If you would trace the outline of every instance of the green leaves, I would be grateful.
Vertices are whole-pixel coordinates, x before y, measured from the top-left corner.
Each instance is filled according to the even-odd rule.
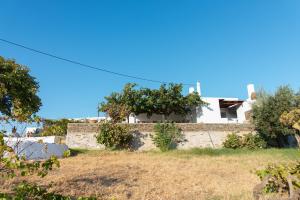
[[[152,137],[151,135],[153,143],[162,151],[167,151],[171,149],[176,148],[177,144],[183,141],[184,140],[184,136],[179,128],[178,129],[174,123],[157,123],[154,128],[155,133]]]
[[[98,143],[101,144],[105,145],[106,148],[113,149],[118,149],[129,148],[133,137],[132,132],[131,134],[128,126],[124,124],[118,124],[107,122],[103,122],[105,123],[100,124],[100,131],[98,135],[96,137]]]
[[[292,184],[295,190],[300,188],[300,180],[299,182],[300,176],[300,161],[299,161],[287,164],[269,164],[266,168],[261,170],[257,170],[256,173],[262,181],[265,177],[270,176],[270,177],[265,188],[265,192],[268,193],[278,193],[276,192],[287,193],[289,190],[288,179],[289,177],[293,177]]]
[[[262,137],[258,134],[255,134],[249,133],[242,136],[237,135],[236,133],[231,133],[233,134],[228,134],[225,141],[224,140],[223,145],[225,148],[236,149],[240,148],[253,149],[251,150],[256,149],[266,148],[266,143]]]
[[[102,102],[99,111],[105,112],[111,117],[114,122],[120,122],[129,117],[131,113],[138,115],[144,113],[149,117],[155,114],[163,115],[168,116],[173,113],[175,114],[184,116],[185,115],[192,111],[195,107],[200,106],[205,104],[197,93],[193,93],[186,96],[181,95],[182,89],[182,84],[177,84],[161,85],[159,89],[153,89],[145,88],[135,89],[136,84],[126,84],[122,92],[118,93],[114,92],[109,96],[105,98],[107,102]]]
[[[75,122],[72,120],[64,119],[56,120],[44,119],[43,122],[43,128],[41,134],[43,136],[52,136],[54,135],[59,136],[63,136],[67,134],[67,124],[71,122]]]
[[[46,188],[41,187],[35,184],[33,184],[23,181],[23,182],[17,185],[13,190],[14,194],[6,194],[0,193],[0,199],[3,200],[25,200],[29,199],[36,200],[96,200],[96,198],[92,197],[82,197],[74,198],[69,196],[65,196],[51,192],[48,192]]]
[[[228,134],[225,141],[223,142],[223,146],[226,148],[236,149],[238,148],[242,148],[242,137],[236,134],[237,133],[231,133],[233,134]]]
[[[258,94],[257,102],[253,106],[253,122],[257,131],[265,138],[267,138],[269,145],[274,146],[274,141],[277,146],[281,147],[285,145],[284,144],[283,137],[286,135],[291,135],[296,134],[296,130],[292,128],[281,123],[280,120],[281,115],[285,112],[288,112],[299,105],[299,95],[294,93],[292,89],[286,86],[278,88],[274,95],[267,94],[263,92]]]
[[[38,112],[41,105],[41,101],[37,94],[39,86],[34,77],[29,74],[29,70],[24,66],[18,64],[13,60],[7,60],[0,56],[0,113],[5,116],[12,119],[23,122],[27,121],[31,118],[34,113]]]

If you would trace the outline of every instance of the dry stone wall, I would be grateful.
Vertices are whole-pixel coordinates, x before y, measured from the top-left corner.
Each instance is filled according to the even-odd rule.
[[[177,126],[182,129],[183,133],[185,137],[185,142],[179,144],[177,148],[180,149],[199,148],[208,147],[217,148],[221,147],[224,140],[229,133],[235,132],[241,135],[251,132],[254,132],[254,127],[250,124],[214,124],[192,123],[178,123]],[[66,144],[71,148],[99,149],[103,149],[105,146],[97,144],[95,136],[99,130],[99,124],[93,123],[68,123],[68,131],[66,139]],[[137,150],[150,150],[156,148],[152,142],[151,137],[151,133],[152,135],[155,123],[142,123],[140,124],[129,124],[132,131],[135,136],[132,147]]]

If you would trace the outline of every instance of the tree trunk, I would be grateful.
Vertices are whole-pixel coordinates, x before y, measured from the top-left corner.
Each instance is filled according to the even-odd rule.
[[[162,114],[162,120],[163,124],[165,121],[165,116],[166,115]]]
[[[296,138],[298,149],[300,146],[300,135],[296,133],[295,136],[295,140]]]

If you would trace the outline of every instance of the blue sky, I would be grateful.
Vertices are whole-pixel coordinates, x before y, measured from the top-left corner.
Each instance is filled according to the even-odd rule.
[[[0,37],[9,40],[64,57],[84,63],[118,72],[153,79],[172,82],[185,82],[192,83],[201,80],[203,96],[218,96],[246,98],[246,83],[254,83],[257,88],[262,87],[269,91],[274,91],[279,85],[288,84],[296,90],[300,85],[300,0],[294,0],[195,0],[178,1],[174,0],[146,0],[64,1],[59,0],[37,1],[23,1],[6,0],[1,1],[0,24]],[[121,89],[126,82],[135,82],[144,87],[158,87],[158,84],[124,78],[104,73],[86,69],[64,62],[40,55],[0,42],[0,55],[9,58],[15,58],[17,62],[28,66],[40,84],[40,90],[39,94],[42,99],[43,105],[39,114],[44,117],[52,118],[97,116],[97,103],[102,101],[104,96]],[[187,86],[184,92],[188,91]]]

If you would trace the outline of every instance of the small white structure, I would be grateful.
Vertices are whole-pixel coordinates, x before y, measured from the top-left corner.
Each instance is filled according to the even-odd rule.
[[[174,115],[174,114],[167,117],[166,120],[169,120],[179,122],[204,123],[246,123],[248,120],[248,112],[252,110],[252,105],[255,101],[255,94],[254,85],[252,84],[247,85],[248,96],[247,100],[241,100],[237,98],[213,97],[202,97],[201,92],[200,82],[198,81],[196,85],[196,91],[201,97],[208,105],[206,106],[198,107],[188,116],[183,116],[185,117]],[[129,123],[146,123],[157,122],[162,121],[162,115],[153,115],[148,118],[146,114],[141,114],[137,116],[131,115],[129,119]],[[193,93],[195,91],[194,87],[189,87],[189,93]]]
[[[18,156],[23,156],[28,160],[34,160],[47,159],[51,157],[52,156],[63,157],[64,151],[68,150],[68,146],[64,144],[57,144],[55,140],[55,136],[50,136],[48,137],[21,137],[23,138],[15,137],[5,137],[4,140],[7,145],[11,147]]]

